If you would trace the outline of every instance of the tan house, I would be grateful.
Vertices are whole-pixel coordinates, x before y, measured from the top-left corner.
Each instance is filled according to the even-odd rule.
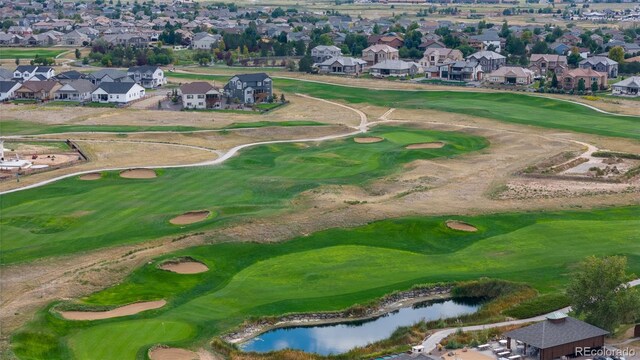
[[[183,108],[188,109],[213,109],[221,107],[221,92],[208,82],[191,82],[193,83],[182,84],[178,90],[178,95],[181,97]]]
[[[25,81],[19,89],[15,93],[17,99],[24,99],[45,101],[54,99],[56,91],[62,87],[60,83],[56,81]]]
[[[549,71],[554,73],[558,76],[562,75],[568,68],[567,57],[563,55],[551,54],[532,54],[530,57],[530,62],[529,69],[533,71],[537,76],[542,76],[546,75]]]
[[[505,66],[496,70],[485,76],[485,81],[491,84],[523,85],[528,85],[532,83],[534,78],[534,72],[528,69],[520,67]]]
[[[428,48],[424,53],[422,59],[418,62],[422,67],[426,67],[435,66],[439,64],[443,64],[445,60],[458,61],[463,61],[463,55],[461,51],[456,49],[442,48]]]
[[[578,68],[566,72],[563,77],[561,85],[563,89],[568,90],[577,90],[580,79],[584,80],[585,87],[586,91],[590,89],[594,80],[598,85],[598,89],[606,89],[607,85],[607,81],[608,77],[606,73],[598,72],[589,68],[588,69]]]
[[[369,47],[363,50],[363,54],[362,59],[370,66],[386,60],[399,60],[399,51],[395,48],[388,45],[380,44],[369,46]]]

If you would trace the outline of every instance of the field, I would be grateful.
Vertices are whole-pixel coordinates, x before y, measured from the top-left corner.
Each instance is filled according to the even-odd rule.
[[[580,212],[531,213],[524,215],[512,213],[459,218],[479,228],[478,233],[467,233],[449,229],[443,224],[450,217],[427,217],[386,220],[351,229],[332,229],[278,244],[229,243],[193,248],[164,256],[136,270],[124,283],[82,299],[85,308],[90,305],[113,306],[144,300],[166,299],[169,303],[165,307],[123,319],[112,319],[93,323],[64,321],[50,306],[13,338],[14,349],[21,358],[40,358],[55,359],[67,357],[113,359],[135,358],[157,343],[181,347],[200,346],[209,338],[234,328],[248,318],[298,312],[337,310],[358,303],[365,303],[391,291],[407,289],[414,284],[455,281],[485,276],[527,282],[543,293],[555,293],[564,285],[572,263],[592,253],[603,255],[622,254],[628,255],[632,271],[640,272],[640,243],[631,240],[640,236],[640,207],[628,207]],[[180,275],[157,269],[159,262],[180,256],[189,256],[206,264],[210,271],[195,275]]]
[[[7,48],[0,48],[0,59],[33,59],[37,55],[44,57],[50,57],[54,58],[60,54],[69,50],[67,49],[53,49],[49,48],[43,49]]]
[[[487,142],[479,137],[450,133],[383,127],[371,132],[388,140],[373,144],[356,144],[351,138],[318,144],[285,144],[264,146],[251,149],[221,166],[158,170],[158,178],[150,180],[133,180],[119,178],[118,173],[110,172],[97,182],[83,181],[75,177],[48,186],[2,196],[3,205],[0,214],[3,230],[1,264],[7,264],[132,242],[211,227],[233,218],[270,214],[285,209],[294,196],[323,184],[360,184],[398,169],[404,163],[421,158],[425,159],[446,156],[453,156],[485,147]],[[216,211],[219,217],[183,228],[170,225],[168,219],[184,212],[205,208]],[[406,144],[444,140],[448,145],[440,149],[405,150]]]

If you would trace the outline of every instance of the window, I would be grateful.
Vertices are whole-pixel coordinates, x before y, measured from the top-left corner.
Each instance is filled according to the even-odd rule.
[[[257,82],[257,86],[262,86],[262,82],[258,81],[260,82]]]
[[[198,104],[199,106],[203,106],[204,103],[203,102],[199,102]]]
[[[198,99],[204,99],[205,97],[205,95],[201,94],[199,94],[198,97]]]
[[[193,99],[193,95],[187,95],[187,99]]]

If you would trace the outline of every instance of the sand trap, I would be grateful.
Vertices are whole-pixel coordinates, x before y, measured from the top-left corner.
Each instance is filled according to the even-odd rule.
[[[139,179],[148,179],[157,177],[157,176],[156,172],[152,169],[128,169],[130,170],[125,170],[119,173],[122,178]]]
[[[190,259],[183,259],[176,261],[168,261],[164,263],[159,266],[160,269],[173,272],[180,274],[195,274],[205,272],[210,269],[204,264],[194,260]]]
[[[413,144],[406,146],[406,149],[435,149],[442,148],[446,144],[442,142],[426,142],[428,143],[423,143]]]
[[[446,226],[452,229],[461,231],[470,232],[476,232],[478,229],[472,225],[467,223],[455,220],[449,220],[447,221],[446,222]]]
[[[176,348],[164,347],[157,347],[150,350],[148,354],[151,360],[200,360],[200,356],[196,353],[188,350]]]
[[[65,319],[72,320],[98,320],[133,315],[143,311],[161,308],[166,304],[166,300],[159,300],[157,301],[141,302],[123,306],[109,311],[98,311],[94,312],[90,311],[60,311],[60,313]]]
[[[355,137],[354,140],[357,143],[374,143],[383,141],[385,139],[378,137]]]
[[[90,173],[82,175],[78,178],[81,180],[97,180],[101,178],[103,176],[99,173]]]
[[[202,221],[206,219],[211,213],[210,211],[206,210],[201,210],[199,211],[193,211],[187,212],[171,219],[170,222],[175,225],[183,225],[190,224]]]

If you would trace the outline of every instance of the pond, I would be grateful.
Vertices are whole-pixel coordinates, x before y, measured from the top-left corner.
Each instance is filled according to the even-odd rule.
[[[324,325],[290,327],[271,330],[256,337],[241,345],[243,351],[267,352],[289,348],[322,355],[337,354],[344,353],[355,347],[361,346],[390,337],[398,327],[411,325],[422,320],[430,321],[458,317],[476,312],[481,305],[479,301],[464,299],[466,300],[445,300],[431,301],[414,304],[412,307],[402,308],[380,317],[368,320]]]

